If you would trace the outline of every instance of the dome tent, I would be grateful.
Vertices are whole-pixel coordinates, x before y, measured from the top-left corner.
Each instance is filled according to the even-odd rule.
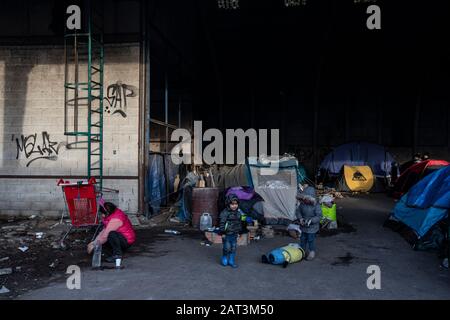
[[[394,157],[387,151],[385,147],[377,144],[362,142],[353,142],[338,146],[324,158],[319,168],[319,173],[324,172],[331,176],[339,176],[341,173],[344,165],[351,166],[369,166],[371,169],[375,177],[389,177],[392,167],[392,162],[395,162]]]

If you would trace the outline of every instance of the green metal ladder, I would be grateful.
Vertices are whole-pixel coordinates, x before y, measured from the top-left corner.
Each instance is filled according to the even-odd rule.
[[[103,188],[103,123],[104,69],[103,19],[102,10],[94,7],[95,1],[87,1],[85,8],[82,8],[82,21],[85,22],[81,30],[74,30],[70,33],[66,29],[65,40],[65,124],[64,135],[75,137],[75,148],[81,144],[87,144],[87,159],[87,176],[89,180],[92,176],[96,179],[98,191],[102,192]],[[87,117],[87,123],[79,122],[80,118]]]

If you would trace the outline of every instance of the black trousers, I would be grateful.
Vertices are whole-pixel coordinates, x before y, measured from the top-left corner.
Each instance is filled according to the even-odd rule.
[[[130,246],[127,241],[125,237],[120,233],[115,231],[111,231],[108,235],[107,244],[111,247],[113,256],[118,256],[122,257],[123,251],[127,250]]]

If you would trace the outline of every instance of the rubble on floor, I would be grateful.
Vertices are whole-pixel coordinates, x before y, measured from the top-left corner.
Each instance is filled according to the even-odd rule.
[[[45,284],[49,281],[64,276],[68,265],[75,264],[81,266],[88,266],[90,257],[86,255],[86,246],[94,231],[75,231],[67,241],[67,247],[70,251],[62,251],[59,243],[62,236],[70,227],[70,221],[56,221],[35,216],[29,218],[13,219],[11,218],[0,220],[0,286],[1,300],[15,297],[29,290]],[[58,265],[57,261],[65,262]]]
[[[316,187],[317,195],[319,196],[330,195],[338,199],[343,199],[344,197],[343,193],[340,192],[335,189],[336,188],[325,187],[321,184],[317,184]]]

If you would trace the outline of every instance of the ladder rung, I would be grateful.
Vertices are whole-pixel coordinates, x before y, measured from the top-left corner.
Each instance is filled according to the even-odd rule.
[[[91,172],[93,170],[101,170],[101,168],[100,167],[96,167],[94,168],[90,168]]]
[[[99,143],[103,140],[98,139],[91,139],[91,143]]]
[[[99,156],[102,154],[92,153],[89,155],[93,156],[91,155],[95,156]]]
[[[96,124],[92,124],[91,126],[100,128],[101,126]]]

